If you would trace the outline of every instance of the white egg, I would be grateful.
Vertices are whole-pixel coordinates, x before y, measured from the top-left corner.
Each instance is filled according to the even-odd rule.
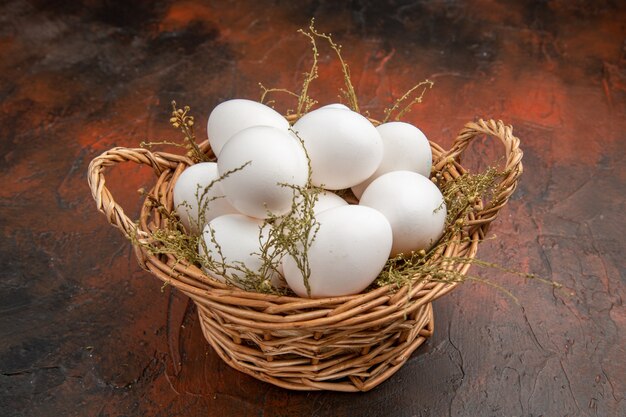
[[[314,204],[313,209],[313,214],[317,215],[329,209],[341,206],[348,205],[348,202],[334,193],[327,190],[323,190],[317,194],[317,198]],[[296,198],[297,204],[302,204],[302,198],[299,194]]]
[[[343,104],[339,103],[335,103],[327,105],[320,107],[321,108],[333,108],[347,110],[351,110],[351,109]]]
[[[326,190],[324,190],[317,195],[317,199],[314,204],[313,209],[314,217],[321,213],[325,211],[336,207],[348,205],[347,201],[335,194]],[[297,195],[296,200],[297,203],[301,208],[297,211],[300,212],[303,210],[302,203],[302,199],[301,195]],[[279,217],[276,224],[281,224],[285,217]],[[296,213],[297,217],[300,213]],[[282,269],[281,272],[282,275]]]
[[[308,280],[311,292],[310,296],[314,298],[329,297],[356,294],[368,287],[380,273],[388,258],[392,243],[392,233],[390,224],[381,213],[368,207],[355,205],[347,205],[329,209],[316,216],[320,226],[315,238],[307,251],[310,273]],[[301,271],[292,257],[286,256],[283,262],[284,276],[290,288],[301,297],[309,297]]]
[[[219,179],[217,164],[212,162],[194,164],[186,169],[181,173],[174,186],[173,195],[174,205],[179,216],[186,229],[194,234],[200,233],[204,225],[214,218],[225,214],[237,212],[224,196],[221,184],[218,180],[209,188],[210,183]],[[200,218],[200,207],[204,207],[204,217]]]
[[[379,166],[383,153],[383,147],[380,135],[374,126],[363,116],[355,112],[337,108],[320,108],[304,115],[294,124],[293,129],[303,141],[311,162],[312,172],[312,184],[331,190],[337,190],[351,187],[367,179]]]
[[[203,256],[208,256],[216,262],[230,265],[225,270],[225,274],[230,280],[225,279],[224,275],[205,269],[206,273],[222,282],[229,281],[234,284],[233,278],[245,279],[246,275],[245,269],[257,274],[261,272],[263,263],[259,255],[262,242],[267,241],[270,226],[266,225],[262,230],[263,221],[240,214],[227,214],[215,218],[205,226],[202,237],[205,245],[200,242],[199,247],[199,253]]]
[[[219,175],[223,175],[241,167],[239,171],[233,172],[221,181],[224,193],[229,202],[241,213],[258,218],[268,218],[268,211],[275,215],[282,215],[288,212],[291,207],[293,199],[293,190],[283,185],[305,186],[308,179],[308,166],[305,152],[300,142],[283,130],[265,126],[256,126],[241,131],[234,135],[223,148],[217,163]]]
[[[208,117],[207,130],[210,145],[216,156],[219,156],[224,145],[233,135],[240,131],[253,126],[271,126],[286,131],[289,129],[289,123],[282,115],[266,105],[251,100],[241,99],[232,99],[224,102],[215,107]]]
[[[315,216],[325,211],[336,207],[348,205],[348,204],[345,200],[334,193],[328,191],[324,191],[318,194],[317,199],[313,207],[313,212]]]
[[[357,198],[360,198],[364,190],[373,180],[386,173],[401,170],[406,170],[416,172],[429,178],[432,162],[432,152],[428,140],[422,131],[410,124],[402,122],[388,122],[380,125],[376,128],[381,136],[383,143],[383,157],[381,162],[377,169],[368,179],[352,188],[353,192]]]
[[[391,252],[392,256],[413,251],[426,250],[432,246],[443,234],[446,216],[446,207],[441,193],[435,184],[425,176],[409,171],[395,171],[383,175],[373,181],[365,190],[360,201],[360,205],[374,208],[383,214],[388,220],[393,230],[393,246]]]

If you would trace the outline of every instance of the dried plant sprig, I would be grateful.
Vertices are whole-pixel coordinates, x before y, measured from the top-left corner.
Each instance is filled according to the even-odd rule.
[[[269,88],[265,87],[262,83],[258,83],[258,84],[262,91],[260,99],[260,103],[268,105],[268,106],[272,106],[275,102],[274,100],[269,100],[268,95],[272,93],[283,93],[294,97],[300,100],[300,95],[290,90],[283,88]],[[290,112],[288,109],[287,113],[289,114]]]
[[[209,274],[223,279],[228,283],[250,291],[274,293],[278,291],[267,284],[269,275],[260,270],[252,270],[243,262],[236,260],[229,260],[224,256],[220,243],[215,235],[215,231],[212,227],[204,228],[208,224],[206,216],[209,211],[208,207],[210,203],[225,196],[209,196],[210,190],[218,183],[228,177],[246,168],[252,161],[248,161],[242,165],[226,172],[218,178],[212,181],[204,187],[198,187],[195,194],[198,210],[198,219],[190,219],[190,224],[197,230],[203,231],[196,242],[190,241],[194,246],[186,249],[187,252],[197,251],[195,255],[185,257],[189,261],[201,265]],[[267,233],[266,228],[259,228],[259,241],[265,240],[263,234]],[[207,236],[214,250],[209,250],[206,240]]]
[[[228,263],[221,253],[221,249],[213,231],[209,227],[211,241],[217,249],[219,259],[212,258],[200,260],[204,268],[226,279],[226,281],[242,288],[267,293],[281,293],[280,289],[274,288],[271,283],[273,277],[281,277],[279,270],[284,257],[289,256],[293,258],[302,276],[305,287],[310,295],[309,277],[311,272],[308,260],[308,250],[313,242],[319,228],[319,224],[315,218],[313,208],[322,189],[311,185],[311,178],[312,172],[310,159],[303,142],[296,132],[292,132],[299,140],[307,160],[307,182],[305,186],[283,183],[277,184],[292,190],[292,200],[290,209],[288,213],[280,216],[268,211],[267,217],[259,229],[259,251],[251,254],[261,260],[261,266],[256,270],[251,270],[244,264],[240,262],[234,262]],[[210,254],[202,240],[199,244],[204,245],[204,254]]]
[[[493,167],[489,167],[483,172],[477,174],[465,173],[456,179],[449,181],[445,181],[440,173],[436,174],[433,178],[433,182],[438,182],[445,202],[447,211],[446,224],[458,223],[464,219],[468,213],[478,208],[481,201],[485,199],[491,199],[495,193],[498,180],[508,174]]]
[[[204,237],[199,239],[199,263],[209,274],[221,278],[230,285],[234,285],[245,290],[266,293],[280,293],[280,290],[271,286],[270,281],[270,275],[264,274],[257,270],[250,269],[244,262],[236,260],[229,261],[224,255],[219,242],[215,234],[215,230],[209,225],[205,230]],[[260,228],[259,233],[259,241],[263,241],[267,232],[264,228]],[[206,231],[215,250],[209,250],[206,240],[207,235]]]
[[[176,142],[172,141],[165,140],[161,141],[144,141],[140,142],[140,147],[145,148],[151,148],[155,146],[166,145],[178,147],[187,149],[187,145],[183,143]]]
[[[222,195],[213,196],[209,197],[209,193],[215,185],[237,172],[241,171],[251,164],[252,161],[248,161],[240,166],[227,171],[226,172],[210,182],[204,187],[198,185],[195,194],[196,202],[198,210],[198,214],[196,219],[189,218],[189,222],[193,229],[197,230],[201,230],[207,222],[206,214],[207,214],[209,204],[214,201],[221,198],[226,198]],[[189,202],[183,202],[188,206]]]
[[[359,108],[357,95],[351,80],[351,75],[349,66],[343,58],[341,52],[342,46],[335,43],[332,38],[332,34],[328,34],[317,31],[314,25],[314,18],[311,20],[308,28],[311,34],[328,42],[329,46],[333,49],[340,63],[344,77],[344,81],[346,89],[341,91],[347,101],[349,107],[356,112],[360,112]]]
[[[307,94],[311,83],[318,78],[318,63],[319,53],[316,38],[326,40],[337,56],[344,76],[345,89],[340,90],[342,97],[354,111],[359,112],[358,98],[353,85],[349,66],[343,58],[341,51],[342,47],[333,41],[332,35],[317,31],[314,18],[310,22],[307,32],[301,28],[297,31],[310,39],[313,61],[309,71],[304,73],[304,80],[299,94],[284,88],[268,88],[259,82],[262,91],[260,102],[270,105],[275,100],[267,100],[268,95],[272,93],[282,93],[290,95],[298,99],[295,114],[297,119],[308,112],[317,102]],[[422,102],[427,91],[435,85],[433,81],[427,79],[418,83],[405,92],[401,97],[396,100],[392,107],[385,109],[383,123],[389,121],[395,111],[394,120],[398,121],[417,104]],[[288,110],[287,115],[292,114],[292,110]],[[410,98],[414,93],[418,93],[412,99]],[[364,114],[369,117],[367,110]]]
[[[263,262],[261,270],[267,277],[278,273],[278,266],[286,256],[292,258],[301,274],[305,288],[310,296],[310,286],[309,281],[311,270],[308,258],[308,251],[316,236],[319,229],[319,224],[314,217],[313,208],[322,189],[297,186],[290,184],[280,184],[293,190],[292,204],[289,212],[283,216],[270,215],[265,223],[273,225],[269,230],[267,239],[261,242],[260,250],[257,254]]]
[[[309,281],[311,270],[308,258],[309,249],[315,239],[320,226],[315,217],[314,207],[323,188],[313,186],[311,182],[312,171],[310,158],[303,141],[296,131],[290,130],[299,141],[306,156],[308,173],[306,186],[282,183],[281,186],[292,190],[292,201],[289,213],[279,217],[269,212],[263,227],[270,224],[269,235],[266,241],[261,242],[261,249],[258,254],[264,264],[261,269],[264,273],[277,274],[279,264],[285,256],[291,256],[302,276],[304,285],[309,295],[311,291]]]
[[[393,120],[399,121],[407,112],[408,114],[414,105],[423,101],[426,91],[434,86],[434,82],[427,79],[420,82],[412,87],[404,93],[401,97],[397,99],[393,106],[384,110],[385,116],[382,123],[388,122],[394,112],[398,112],[397,113]],[[417,91],[420,92],[406,105],[400,110],[401,105],[410,98],[412,94]],[[420,87],[422,91],[419,91]]]
[[[297,32],[309,38],[311,44],[312,62],[311,67],[308,72],[304,72],[304,78],[299,96],[297,107],[296,116],[299,117],[309,111],[318,101],[312,99],[308,94],[310,85],[314,80],[318,78],[318,62],[319,54],[317,44],[314,36],[300,28]]]
[[[274,102],[272,100],[265,102],[269,93],[284,93],[293,96],[297,99],[296,109],[295,111],[296,119],[307,113],[317,102],[308,95],[310,85],[314,80],[318,78],[318,62],[319,54],[315,37],[311,34],[299,28],[298,32],[309,38],[311,44],[312,58],[312,62],[311,67],[308,71],[304,73],[304,77],[299,94],[284,88],[268,88],[259,82],[259,85],[262,91],[260,103],[270,104]],[[287,111],[287,115],[292,112]]]
[[[167,220],[164,227],[151,231],[147,237],[142,237],[135,233],[129,236],[133,244],[140,246],[153,256],[162,255],[171,255],[178,263],[184,260],[189,263],[203,267],[210,275],[222,277],[225,282],[247,290],[268,293],[280,293],[280,290],[267,285],[267,275],[251,270],[241,261],[230,261],[226,259],[216,238],[214,230],[210,227],[205,229],[209,233],[191,233],[187,231],[175,210],[169,211],[158,198],[143,191],[149,206]],[[248,163],[227,172],[204,187],[199,187],[196,192],[197,204],[199,210],[197,219],[189,219],[191,224],[201,231],[204,229],[208,204],[221,196],[213,196],[208,198],[209,192],[218,182],[245,168]],[[209,251],[205,240],[207,236],[216,250]],[[172,265],[171,274],[176,274],[175,265]],[[190,207],[189,202],[183,202],[183,206]]]
[[[172,101],[172,111],[170,120],[170,124],[175,128],[179,129],[184,134],[184,142],[188,151],[188,156],[196,162],[205,162],[210,160],[207,155],[201,151],[196,141],[194,129],[194,116],[189,115],[190,107],[185,105],[183,108],[177,108],[176,102]]]

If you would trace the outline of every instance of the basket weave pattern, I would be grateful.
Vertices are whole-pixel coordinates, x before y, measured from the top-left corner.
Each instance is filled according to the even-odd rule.
[[[244,291],[211,279],[198,267],[166,255],[154,256],[135,244],[135,252],[140,265],[164,282],[175,287],[190,297],[196,304],[204,336],[224,361],[231,366],[256,378],[288,389],[305,390],[366,391],[375,387],[395,373],[434,330],[432,301],[453,290],[457,283],[432,282],[416,277],[415,284],[398,289],[387,286],[357,295],[319,299],[270,295]],[[474,138],[485,135],[500,139],[505,148],[505,174],[491,202],[479,205],[479,210],[466,218],[463,236],[470,240],[452,239],[437,256],[474,257],[480,240],[484,238],[490,224],[515,190],[522,168],[519,141],[512,133],[512,128],[499,121],[480,121],[464,126],[448,152],[431,142],[434,173],[440,172],[445,180],[456,178],[466,172],[460,164],[460,156]],[[130,161],[152,167],[158,179],[149,194],[160,201],[168,210],[173,210],[172,193],[176,179],[192,161],[185,156],[118,147],[105,152],[90,163],[88,179],[98,210],[127,237],[133,235],[147,239],[149,231],[164,227],[167,220],[146,201],[142,208],[138,225],[127,216],[106,187],[104,173],[107,168],[122,162]],[[456,264],[448,267],[465,274],[470,264]],[[213,156],[207,141],[200,148]]]

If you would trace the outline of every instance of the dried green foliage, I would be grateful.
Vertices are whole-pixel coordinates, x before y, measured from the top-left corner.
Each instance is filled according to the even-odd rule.
[[[189,114],[190,110],[189,105],[182,108],[178,108],[176,102],[172,100],[171,104],[172,108],[171,116],[168,122],[175,128],[182,132],[184,139],[180,142],[168,140],[154,141],[142,141],[139,146],[146,148],[150,148],[161,145],[167,145],[187,149],[187,155],[195,162],[206,162],[210,160],[205,153],[201,151],[197,143],[194,128],[195,118]]]
[[[296,132],[292,131],[299,139],[306,156],[308,168],[308,183],[303,187],[290,184],[281,184],[281,186],[289,188],[293,191],[293,196],[290,210],[286,215],[277,216],[270,213],[265,223],[272,226],[269,230],[269,238],[261,244],[261,250],[259,255],[265,265],[260,274],[264,275],[265,271],[278,274],[278,266],[285,256],[291,257],[295,262],[302,276],[307,293],[310,294],[309,276],[311,272],[308,260],[308,250],[313,242],[319,229],[319,225],[314,214],[314,208],[322,189],[311,184],[311,163],[303,141]]]
[[[398,99],[396,101],[392,107],[384,110],[385,116],[382,123],[388,122],[393,113],[397,112],[393,120],[398,121],[407,113],[411,110],[414,105],[422,102],[426,91],[434,86],[434,82],[427,79],[418,83],[412,87]],[[413,99],[406,103],[415,92],[416,94]]]
[[[280,266],[284,257],[289,256],[293,258],[302,275],[307,292],[311,292],[308,282],[310,274],[310,268],[308,260],[308,249],[313,242],[319,227],[314,215],[313,208],[322,189],[306,186],[302,187],[291,184],[281,184],[281,186],[289,188],[293,191],[292,203],[289,212],[281,216],[268,212],[268,217],[259,228],[259,251],[251,253],[261,261],[261,266],[256,270],[251,270],[240,262],[227,262],[221,252],[220,246],[214,232],[210,227],[205,229],[209,231],[209,237],[217,253],[211,253],[207,249],[205,241],[201,238],[199,243],[203,249],[198,262],[208,271],[214,274],[225,278],[227,282],[248,290],[265,293],[284,293],[285,291],[272,285],[272,281],[285,281],[280,272]]]
[[[259,102],[266,105],[273,107],[273,104],[275,104],[275,100],[270,100],[267,96],[273,93],[284,93],[292,96],[300,100],[301,95],[287,89],[281,88],[269,88],[265,87],[262,83],[258,83],[259,87],[261,88],[262,92]],[[294,111],[288,110],[287,115]]]
[[[444,181],[441,173],[437,173],[433,178],[434,183],[442,182],[440,189],[443,195],[446,206],[447,213],[446,218],[446,224],[448,228],[455,224],[462,222],[470,212],[475,212],[479,209],[482,199],[491,199],[494,194],[498,180],[503,177],[505,173],[499,171],[493,167],[489,167],[483,172],[475,174],[466,173],[455,179],[448,181]]]
[[[140,147],[145,148],[151,148],[155,146],[165,145],[172,146],[180,148],[187,149],[187,145],[184,143],[170,141],[166,140],[161,140],[163,141],[144,141],[140,142]]]
[[[310,70],[304,74],[304,78],[297,105],[296,117],[299,117],[307,112],[318,102],[309,96],[308,91],[311,83],[318,78],[318,63],[319,53],[315,39],[311,34],[300,29],[298,32],[309,38],[311,44],[312,62]]]
[[[326,42],[335,53],[342,70],[345,88],[340,89],[340,101],[345,101],[352,110],[359,112],[358,98],[351,77],[350,68],[342,54],[342,46],[334,42],[331,34],[318,31],[315,27],[315,20],[311,19],[308,30],[301,29],[297,31],[308,38],[311,45],[312,64],[310,70],[304,73],[304,78],[299,93],[283,88],[269,88],[260,83],[261,93],[260,102],[272,106],[276,101],[269,99],[270,94],[281,93],[289,95],[297,99],[295,110],[287,110],[286,115],[295,114],[297,119],[312,109],[318,102],[309,96],[309,90],[311,83],[319,77],[318,68],[319,49],[316,39],[320,39]],[[434,82],[427,79],[418,83],[405,92],[402,96],[395,101],[391,108],[385,109],[383,123],[392,120],[399,121],[417,104],[422,102],[427,91],[434,86]],[[368,118],[370,114],[365,114]]]
[[[309,96],[309,88],[311,83],[318,78],[318,62],[319,54],[317,44],[314,35],[301,29],[297,31],[308,38],[311,44],[312,62],[310,70],[304,73],[304,79],[299,94],[284,88],[268,88],[259,82],[259,85],[262,91],[260,102],[269,105],[273,104],[273,100],[268,100],[267,96],[271,93],[284,93],[292,96],[297,99],[296,109],[295,111],[296,119],[307,113],[317,102]],[[294,112],[288,109],[287,114],[291,114]],[[312,20],[311,25],[314,24]]]
[[[215,230],[209,225],[198,242],[199,256],[198,262],[210,275],[223,279],[230,284],[246,290],[265,293],[276,293],[279,291],[271,286],[271,280],[272,272],[276,271],[276,264],[271,265],[275,268],[255,270],[249,268],[244,262],[236,260],[227,260],[223,253],[219,242],[216,237]],[[259,231],[259,242],[264,242],[267,238],[268,229],[260,226]],[[208,250],[207,237],[212,244],[213,250]]]
[[[315,28],[314,19],[311,19],[308,30],[299,29],[298,32],[308,38],[311,44],[312,58],[311,68],[304,75],[304,79],[299,94],[284,88],[267,88],[263,84],[259,84],[262,91],[260,103],[272,104],[272,100],[266,101],[269,93],[284,93],[293,96],[297,98],[297,105],[295,113],[297,119],[308,112],[317,102],[309,96],[309,88],[312,82],[318,78],[318,65],[319,51],[316,39],[321,39],[326,42],[335,53],[341,66],[344,79],[345,89],[340,90],[340,98],[344,99],[352,110],[359,112],[358,98],[351,80],[350,71],[349,66],[344,59],[341,52],[342,46],[335,43],[332,38],[331,34],[320,32]],[[289,110],[286,114],[292,114]]]
[[[182,132],[184,136],[184,142],[185,146],[188,151],[188,156],[196,162],[201,162],[209,160],[206,154],[203,153],[196,142],[196,138],[194,130],[194,120],[193,116],[189,115],[190,107],[185,105],[184,108],[177,108],[176,102],[172,100],[172,110],[171,117],[169,120],[171,125]]]
[[[204,187],[198,185],[195,194],[195,206],[198,210],[197,218],[189,218],[188,221],[192,228],[196,230],[201,230],[207,222],[207,215],[209,204],[218,199],[226,197],[221,195],[211,197],[210,192],[215,185],[231,175],[244,169],[252,163],[249,161],[240,166],[226,172],[216,179],[212,181]],[[180,206],[185,206],[189,209],[191,209],[191,203],[184,201]]]
[[[317,31],[314,25],[314,19],[311,19],[309,27],[310,34],[327,42],[333,51],[334,51],[341,66],[344,78],[345,90],[341,89],[340,91],[346,101],[351,109],[356,112],[360,112],[356,93],[351,80],[350,70],[341,53],[342,46],[335,43],[332,38],[332,35]]]
[[[171,255],[174,260],[178,263],[184,260],[192,264],[199,264],[198,245],[199,236],[194,234],[188,234],[176,213],[167,209],[162,203],[151,194],[147,193],[144,189],[139,189],[139,193],[147,199],[144,204],[150,207],[167,220],[161,223],[166,227],[152,230],[145,237],[145,233],[139,231],[139,225],[136,226],[128,237],[133,245],[143,248],[149,255],[156,256],[166,256]],[[173,265],[172,265],[171,274],[178,275]]]

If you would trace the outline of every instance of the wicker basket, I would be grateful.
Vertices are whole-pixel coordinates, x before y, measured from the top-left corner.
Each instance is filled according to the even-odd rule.
[[[154,256],[135,245],[135,252],[141,266],[163,281],[177,288],[191,298],[196,304],[204,336],[224,361],[234,368],[261,380],[289,389],[300,390],[369,391],[393,375],[425,340],[432,335],[434,327],[432,301],[452,290],[456,284],[416,280],[416,284],[399,289],[382,287],[369,292],[351,296],[315,299],[260,294],[231,287],[210,278],[197,267],[167,256]],[[466,220],[465,234],[471,238],[461,243],[456,239],[445,247],[445,256],[474,257],[480,240],[484,237],[490,224],[513,192],[522,169],[519,141],[512,133],[512,128],[501,121],[480,121],[466,125],[455,140],[451,150],[445,151],[437,144],[431,143],[434,173],[439,172],[448,180],[466,172],[458,161],[469,142],[476,137],[485,135],[498,138],[505,145],[506,172],[492,201],[479,207],[479,212]],[[146,202],[142,207],[138,227],[124,212],[105,185],[104,173],[107,168],[122,162],[130,161],[151,166],[158,178],[150,194],[172,210],[172,186],[185,168],[192,163],[187,157],[173,154],[117,147],[105,152],[93,160],[89,167],[89,182],[98,210],[105,214],[109,222],[127,236],[133,232],[146,237],[146,231],[161,227],[165,219]],[[470,264],[450,265],[465,274]],[[212,155],[207,141],[200,148]]]

